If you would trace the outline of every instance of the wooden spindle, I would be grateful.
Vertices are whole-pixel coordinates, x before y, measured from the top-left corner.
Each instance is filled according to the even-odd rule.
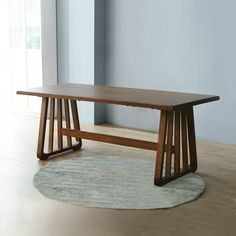
[[[172,148],[173,132],[173,112],[167,112],[169,113],[168,116],[168,125],[167,142],[166,158],[165,175],[166,177],[170,177],[171,175],[171,169],[172,153]]]
[[[70,129],[71,128],[70,119],[70,115],[69,104],[67,99],[64,99],[65,116],[66,122],[66,128]],[[70,136],[67,136],[67,142],[68,146],[72,146],[72,140]]]
[[[42,99],[41,112],[40,120],[39,131],[38,140],[37,155],[39,159],[44,159],[44,145],[45,141],[46,127],[47,119],[48,103],[48,99],[47,97],[43,97]]]
[[[180,172],[180,112],[181,111],[177,110],[175,112],[175,126],[174,143],[174,172],[175,174],[179,174]]]
[[[61,132],[62,124],[62,101],[61,99],[57,99],[57,119],[58,135],[58,149],[62,149],[63,147],[63,137]]]
[[[54,124],[55,108],[55,98],[50,98],[50,116],[49,131],[49,136],[48,151],[51,152],[53,151],[54,134]]]
[[[76,100],[71,100],[71,106],[73,121],[75,131],[76,130],[80,130],[80,126],[78,112]],[[81,139],[80,138],[76,138],[76,140],[81,142]]]
[[[186,171],[187,171],[188,167],[188,148],[187,143],[188,145],[187,140],[187,129],[186,125],[187,125],[186,115],[186,111],[184,110],[182,110],[181,113],[181,119],[182,135],[182,148],[183,164],[183,170]]]
[[[193,107],[190,107],[187,111],[187,116],[188,130],[189,144],[190,162],[190,167],[192,172],[196,171],[197,167],[197,157],[196,142],[195,129],[194,122],[194,118]]]
[[[167,125],[167,119],[168,115],[167,111],[161,111],[160,124],[159,128],[158,141],[158,145],[156,157],[156,161],[155,176],[155,183],[158,184],[161,182],[163,175],[163,166],[165,150],[166,131]]]

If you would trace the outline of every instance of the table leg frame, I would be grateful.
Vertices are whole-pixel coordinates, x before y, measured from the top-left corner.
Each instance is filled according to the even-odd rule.
[[[72,142],[72,137],[67,136],[67,146],[63,145],[63,136],[61,132],[63,125],[63,119],[62,115],[63,113],[62,108],[63,108],[62,104],[64,101],[64,108],[66,128],[71,129],[71,121],[70,117],[72,116],[73,126],[75,130],[80,130],[79,118],[78,113],[76,100],[72,100],[64,99],[43,97],[42,100],[40,120],[37,153],[37,157],[41,160],[47,160],[50,156],[65,152],[71,150],[76,150],[80,149],[82,145],[82,141],[80,138],[76,138],[76,142],[74,145]],[[57,127],[58,147],[56,150],[54,147],[54,127],[55,119],[57,122]],[[47,132],[47,128],[48,111],[49,109],[49,126],[48,133],[49,131],[48,140],[48,150],[49,151],[45,152],[45,140]],[[57,114],[55,118],[55,108],[57,107]],[[55,101],[58,104],[55,107]]]
[[[80,130],[79,118],[76,100],[60,99],[62,98],[43,97],[42,101],[37,150],[37,157],[41,160],[45,160],[49,157],[58,154],[71,150],[77,150],[81,148],[82,144],[82,138],[97,141],[133,147],[156,151],[156,163],[154,177],[154,184],[158,186],[162,186],[173,180],[191,172],[195,172],[197,169],[197,157],[194,121],[193,107],[187,107],[171,111],[161,110],[158,140],[158,142],[152,142],[108,135],[85,132]],[[57,120],[57,132],[58,146],[56,150],[54,148],[54,124]],[[45,140],[47,132],[47,120],[49,116],[48,141],[48,152],[45,152]],[[67,146],[64,145],[63,140],[63,136],[66,136],[67,140]],[[63,127],[63,109],[64,107],[65,121],[65,127]],[[72,142],[72,136],[76,141],[75,145]]]
[[[157,149],[156,156],[156,165],[155,170],[154,181],[155,185],[162,186],[171,181],[191,172],[195,172],[197,169],[197,160],[196,141],[194,124],[194,120],[193,107],[189,107],[171,111],[161,111],[159,130]],[[171,151],[172,144],[174,147],[174,152]]]

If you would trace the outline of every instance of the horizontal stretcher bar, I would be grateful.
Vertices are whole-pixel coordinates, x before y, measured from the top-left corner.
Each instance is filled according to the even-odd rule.
[[[91,140],[101,142],[126,146],[137,148],[150,150],[157,151],[158,145],[158,143],[154,142],[147,141],[134,139],[116,136],[109,135],[97,133],[88,132],[71,129],[67,129],[63,128],[61,130],[62,135],[78,138]],[[172,153],[174,152],[174,148],[172,145]]]

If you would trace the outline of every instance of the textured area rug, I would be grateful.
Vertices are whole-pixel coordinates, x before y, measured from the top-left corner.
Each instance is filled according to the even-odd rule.
[[[189,174],[169,183],[162,187],[155,186],[153,181],[155,160],[147,160],[124,157],[106,156],[94,156],[92,157],[75,158],[67,160],[55,162],[47,166],[40,169],[34,176],[34,185],[45,197],[82,206],[93,207],[98,207],[118,209],[146,209],[169,208],[194,200],[204,191],[205,184],[202,178],[194,174]]]

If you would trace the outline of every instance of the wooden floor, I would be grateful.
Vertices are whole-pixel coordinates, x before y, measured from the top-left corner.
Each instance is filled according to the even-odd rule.
[[[27,116],[20,116],[10,117],[0,114],[0,215],[0,235],[7,236],[43,236],[75,236],[79,235],[86,236],[146,236],[159,235],[163,236],[174,235],[179,235],[234,236],[236,231],[236,145],[226,145],[198,140],[198,151],[199,163],[198,174],[204,178],[207,184],[205,193],[196,201],[166,210],[115,210],[77,207],[69,204],[62,203],[45,198],[32,186],[32,179],[35,172],[46,163],[36,159],[36,147],[38,128],[38,119]],[[77,156],[86,156],[99,154],[129,156],[136,158],[154,158],[154,152],[99,143],[84,141],[82,150],[64,155],[49,161],[50,162]],[[85,128],[110,134],[121,135],[135,138],[140,137],[144,139],[156,141],[156,134],[113,127],[100,127],[86,126]]]

